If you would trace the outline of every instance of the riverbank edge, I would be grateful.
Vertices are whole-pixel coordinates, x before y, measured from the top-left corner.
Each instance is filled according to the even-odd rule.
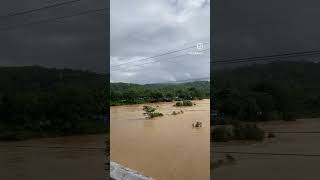
[[[110,107],[125,106],[135,105],[148,104],[164,103],[171,103],[169,102],[174,103],[184,101],[199,101],[206,100],[210,100],[210,98],[202,98],[204,99],[199,99],[187,100],[175,101],[177,100],[170,101],[166,101],[150,102],[145,102],[129,103],[118,104],[114,105],[110,104]]]
[[[28,133],[32,134],[28,136],[16,137],[19,132],[14,132],[16,133],[15,136],[1,137],[1,133],[0,136],[0,142],[16,142],[28,140],[35,139],[55,138],[64,137],[80,136],[93,135],[97,135],[101,134],[105,135],[109,135],[108,130],[107,132],[107,128],[104,132],[100,132],[84,133],[66,134],[49,134],[51,133],[45,134],[41,134],[32,132],[28,132]]]

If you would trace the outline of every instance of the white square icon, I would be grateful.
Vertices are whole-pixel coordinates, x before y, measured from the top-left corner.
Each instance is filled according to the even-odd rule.
[[[204,48],[204,44],[202,43],[197,43],[197,48],[198,50],[202,50]]]

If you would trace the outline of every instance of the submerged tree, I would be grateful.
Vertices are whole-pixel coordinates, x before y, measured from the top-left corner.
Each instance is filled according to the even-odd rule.
[[[149,119],[151,118],[160,117],[158,116],[163,116],[163,114],[159,112],[156,112],[156,108],[155,108],[151,106],[143,106],[143,110],[145,111],[143,114],[148,117],[145,117]]]

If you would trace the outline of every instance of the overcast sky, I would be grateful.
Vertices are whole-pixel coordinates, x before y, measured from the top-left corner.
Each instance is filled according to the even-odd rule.
[[[314,0],[214,0],[211,20],[213,42],[211,52],[212,56],[223,58],[265,55],[290,51],[298,51],[320,49],[320,25],[317,20],[320,15],[320,1]],[[113,65],[124,63],[126,59],[138,59],[181,48],[200,42],[209,40],[209,12],[208,3],[204,0],[111,0],[112,7],[111,28],[111,57]],[[99,72],[105,72],[109,69],[108,65],[107,42],[109,23],[105,13],[96,13],[66,20],[60,22],[21,27],[8,31],[0,30],[0,65],[20,66],[25,65],[40,65],[59,68],[66,67],[76,69],[86,69]],[[147,64],[143,71],[138,71],[139,66],[124,71],[112,72],[113,81],[147,82],[202,77],[208,74],[209,68],[204,62],[209,60],[198,56],[190,56],[174,60],[170,63],[166,62]],[[36,21],[52,17],[57,17],[71,14],[85,10],[105,7],[108,1],[102,0],[83,0],[70,6],[70,5],[32,14],[10,18],[0,18],[0,26],[5,27],[9,24],[18,24],[22,22]],[[34,8],[66,0],[0,0],[0,16],[10,13]],[[169,55],[161,58],[163,59],[170,58]],[[209,53],[204,56],[208,57]]]
[[[5,30],[0,30],[0,66],[14,66],[39,65],[51,67],[81,69],[105,73],[107,70],[107,63],[108,56],[106,52],[108,42],[106,42],[107,32],[108,26],[107,17],[105,12],[98,12],[100,13],[89,14],[62,20],[58,22],[54,22],[36,25],[19,27],[15,29]],[[10,18],[0,18],[0,27],[5,27],[11,24],[19,24],[68,15],[92,9],[102,8],[106,7],[107,1],[103,0],[83,0],[74,4],[21,16],[17,16]],[[0,5],[0,16],[15,12],[41,7],[50,4],[67,1],[68,0],[1,0]]]
[[[111,80],[117,82],[146,83],[151,83],[182,80],[209,77],[210,65],[210,51],[203,51],[211,46],[205,43],[210,43],[210,0],[115,0],[111,0],[111,35],[110,33],[111,45],[110,55],[111,63]],[[148,60],[140,60],[148,57],[197,45],[199,43],[204,43],[203,49],[194,48]],[[183,55],[177,59],[172,57]],[[201,51],[200,55],[197,51]]]
[[[319,21],[320,13],[320,0],[214,0],[213,3],[212,31],[213,37],[212,53],[216,57],[222,58],[239,57],[245,57],[267,55],[286,52],[310,50],[320,50],[320,25]],[[316,56],[311,59],[316,59]]]

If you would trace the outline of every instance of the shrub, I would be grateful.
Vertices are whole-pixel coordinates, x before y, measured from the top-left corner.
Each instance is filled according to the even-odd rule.
[[[175,102],[177,103],[174,105],[179,106],[193,106],[193,103],[191,101],[187,100],[185,101],[180,102],[182,101]]]
[[[220,159],[219,160],[212,162],[214,163],[210,162],[211,163],[211,167],[213,167],[213,169],[219,168],[220,166],[224,164],[224,160]]]
[[[232,140],[232,135],[229,129],[228,128],[223,126],[224,127],[216,127],[214,130],[212,135],[213,141],[218,142],[227,142],[231,140]]]
[[[150,106],[143,106],[143,110],[147,113],[150,113],[155,111],[157,109]]]
[[[193,106],[193,103],[191,101],[187,100],[188,101],[183,101],[183,106]]]
[[[153,118],[161,116],[163,116],[163,114],[159,112],[150,112],[152,113],[148,113],[148,118]]]
[[[144,109],[145,113],[142,113],[148,117],[146,118],[153,118],[161,116],[163,116],[163,114],[159,112],[156,112],[156,108],[149,106],[143,106],[143,111]]]
[[[172,114],[173,115],[183,114],[184,113],[181,109],[181,111],[173,111]]]
[[[268,134],[268,138],[275,138],[276,137],[274,133],[270,132]]]
[[[233,155],[227,154],[225,156],[228,162],[234,163],[236,161],[235,157],[231,156]]]
[[[242,140],[249,140],[262,141],[264,139],[264,135],[265,133],[262,129],[258,127],[254,124],[246,124],[242,125],[238,125],[234,126],[234,135],[235,139]]]
[[[192,124],[192,127],[197,128],[203,127],[202,126],[202,122],[197,121],[197,122]]]
[[[283,117],[284,121],[296,121],[295,117],[294,119],[294,114],[292,113],[284,113]]]

